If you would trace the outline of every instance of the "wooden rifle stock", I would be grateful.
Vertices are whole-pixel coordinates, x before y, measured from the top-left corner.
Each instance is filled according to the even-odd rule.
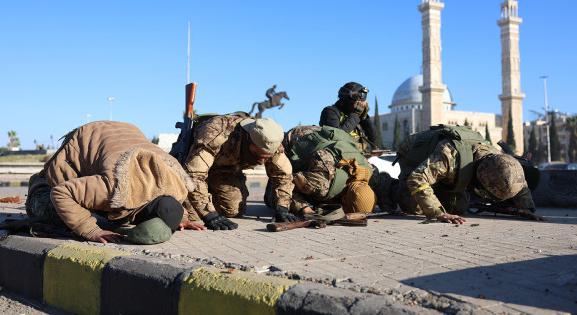
[[[194,83],[187,84],[185,88],[186,89],[185,93],[186,97],[185,104],[185,114],[187,118],[193,119],[194,113],[194,106],[196,91],[197,84],[193,82]]]
[[[193,82],[194,83],[187,84],[185,88],[185,110],[183,114],[183,121],[175,124],[176,128],[180,129],[180,133],[176,142],[172,146],[170,154],[178,160],[181,165],[185,163],[192,140],[192,132],[194,113],[194,104],[197,84]]]
[[[302,221],[293,222],[271,223],[266,225],[267,231],[272,232],[278,232],[291,230],[299,228],[312,227],[317,227],[321,228],[327,225],[322,223],[324,222],[320,222],[316,220],[306,220]]]

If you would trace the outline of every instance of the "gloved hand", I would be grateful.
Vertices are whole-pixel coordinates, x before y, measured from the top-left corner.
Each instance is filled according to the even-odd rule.
[[[294,214],[290,213],[288,208],[283,206],[277,206],[274,219],[275,219],[275,222],[294,222],[298,220],[298,219]]]
[[[359,101],[355,101],[355,102],[353,105],[353,112],[360,116],[365,110],[365,109],[367,106],[367,102]]]
[[[233,230],[239,227],[238,225],[227,218],[221,215],[217,212],[211,212],[202,218],[203,221],[208,229],[215,230]]]
[[[361,113],[360,118],[363,120],[367,118],[369,113],[369,108],[368,103],[364,103],[366,104],[364,111]]]
[[[357,114],[362,118],[361,116],[366,113],[368,113],[368,104],[366,101],[362,101],[358,100],[357,102],[356,100],[353,106],[353,112]]]

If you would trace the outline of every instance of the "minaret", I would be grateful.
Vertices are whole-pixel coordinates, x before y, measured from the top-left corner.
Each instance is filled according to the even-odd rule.
[[[515,142],[515,150],[517,154],[522,154],[524,149],[522,110],[522,103],[525,95],[522,93],[520,79],[520,63],[519,40],[519,26],[523,20],[518,15],[518,0],[504,0],[501,4],[501,18],[497,21],[501,31],[501,39],[502,85],[502,94],[498,96],[501,101],[502,117],[502,138],[505,142],[507,138],[509,119],[512,119]]]
[[[445,123],[444,114],[445,109],[443,103],[443,98],[446,87],[443,83],[442,78],[441,43],[441,12],[444,7],[444,3],[440,0],[420,0],[422,1],[418,8],[422,15],[422,29],[423,37],[422,44],[423,58],[422,62],[423,80],[423,85],[418,89],[422,94],[422,103],[423,101],[421,129],[425,130],[432,125],[441,123]]]

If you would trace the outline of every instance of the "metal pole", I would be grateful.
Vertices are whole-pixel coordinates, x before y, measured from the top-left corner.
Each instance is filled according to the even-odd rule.
[[[551,152],[550,145],[551,147],[550,138],[550,133],[549,112],[548,100],[547,85],[547,80],[548,76],[542,76],[539,78],[543,79],[544,89],[544,106],[546,121],[546,128],[547,150],[547,160],[549,164],[551,161]]]
[[[190,22],[188,22],[187,35],[187,55],[186,74],[186,84],[189,84],[190,82]]]
[[[107,101],[109,105],[109,121],[113,120],[112,119],[112,103],[114,102],[115,98],[116,97],[110,96],[108,98],[107,96]]]

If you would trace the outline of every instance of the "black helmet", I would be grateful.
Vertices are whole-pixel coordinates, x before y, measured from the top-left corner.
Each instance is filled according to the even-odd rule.
[[[369,91],[367,88],[358,83],[354,82],[348,82],[343,86],[339,89],[338,96],[339,99],[362,100],[366,100],[367,95]]]

